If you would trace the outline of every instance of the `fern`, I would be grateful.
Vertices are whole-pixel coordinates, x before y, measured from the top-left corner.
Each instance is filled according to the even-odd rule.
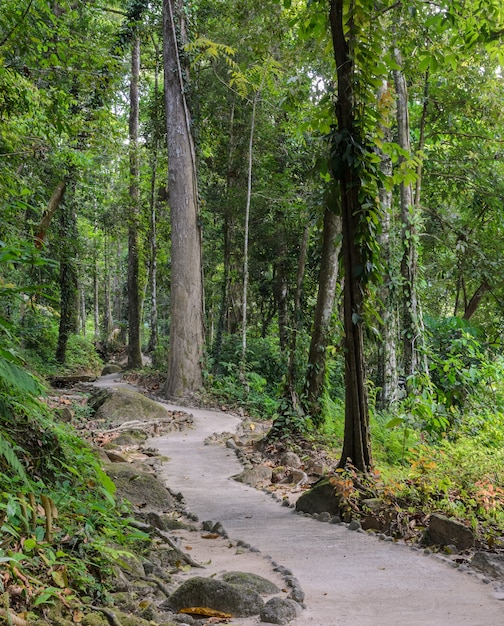
[[[16,356],[10,351],[0,348],[0,381],[4,386],[8,386],[14,388],[18,392],[24,395],[36,396],[43,392],[43,387],[32,374],[25,370],[15,362]]]
[[[25,470],[17,456],[14,449],[12,445],[8,440],[3,437],[0,431],[0,454],[11,468],[16,472],[18,477],[28,486],[30,482]]]

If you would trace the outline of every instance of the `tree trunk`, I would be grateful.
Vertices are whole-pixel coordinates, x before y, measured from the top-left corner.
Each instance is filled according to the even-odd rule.
[[[77,237],[77,221],[73,205],[74,197],[63,204],[60,214],[59,234],[61,247],[60,256],[60,317],[58,337],[55,359],[60,363],[66,363],[67,342],[71,334],[76,332],[78,312],[78,290],[77,271],[75,266]]]
[[[141,315],[141,299],[139,285],[139,266],[138,229],[140,194],[139,177],[138,133],[139,121],[139,87],[140,65],[140,39],[136,35],[132,44],[130,94],[130,108],[129,123],[130,177],[129,198],[130,202],[128,232],[128,362],[127,366],[131,369],[142,368],[141,342],[140,337]]]
[[[190,119],[185,97],[185,93],[177,39],[173,0],[163,0],[163,47],[169,176],[168,190],[171,215],[171,325],[167,379],[163,391],[166,397],[179,397],[200,389],[203,382],[202,372],[204,341],[204,310],[202,270],[202,251],[199,219],[195,153],[190,128]],[[178,14],[181,33],[184,28],[182,14]]]
[[[278,245],[275,276],[273,291],[278,317],[279,343],[281,351],[288,350],[289,338],[288,285],[287,266],[287,258],[288,254],[286,236],[284,228],[282,215],[278,215],[277,223],[279,227],[278,238]]]
[[[297,375],[296,359],[297,341],[298,334],[302,328],[302,302],[303,282],[305,270],[310,230],[310,226],[308,223],[304,229],[299,249],[295,296],[294,301],[294,309],[293,313],[294,319],[294,323],[291,334],[289,349],[289,359],[287,373],[287,393],[292,405],[297,411],[300,407],[300,403],[296,389]]]
[[[103,308],[102,331],[102,350],[104,358],[108,359],[109,348],[112,330],[113,330],[113,319],[111,295],[111,278],[110,257],[108,247],[108,238],[105,234],[104,241],[104,301]]]
[[[359,160],[355,153],[354,159],[348,158],[348,151],[354,152],[354,142],[362,143],[354,125],[354,100],[355,70],[353,56],[344,32],[343,11],[344,0],[331,0],[330,22],[338,82],[338,98],[335,106],[338,125],[338,143],[334,142],[334,151],[339,157],[339,169],[334,175],[340,182],[342,216],[344,287],[345,409],[345,423],[343,449],[339,466],[344,467],[349,461],[360,471],[366,472],[372,464],[369,425],[368,401],[363,343],[363,328],[362,323],[364,286],[361,279],[364,266],[361,247],[358,240],[359,224],[363,210],[359,198],[361,185],[358,167],[353,164]]]
[[[322,420],[322,414],[320,401],[324,386],[326,366],[326,350],[330,323],[333,311],[335,294],[339,271],[339,256],[342,242],[338,239],[341,234],[341,218],[332,208],[326,208],[324,216],[322,251],[320,266],[318,291],[306,373],[304,409],[312,418],[315,425],[320,427]]]
[[[63,199],[66,188],[66,180],[59,182],[58,184],[53,192],[43,215],[35,236],[35,245],[39,250],[44,245],[46,234],[51,222],[51,220]]]
[[[243,377],[244,373],[244,368],[246,359],[247,337],[247,307],[249,271],[248,267],[249,261],[248,255],[249,233],[250,210],[252,189],[253,144],[255,125],[255,118],[257,103],[260,96],[260,90],[257,90],[254,96],[252,109],[249,139],[248,158],[247,195],[246,202],[244,226],[244,242],[243,283],[242,312],[242,348],[240,368],[240,372]]]
[[[401,303],[402,309],[401,329],[403,340],[402,368],[405,378],[410,377],[422,368],[419,352],[423,339],[417,294],[418,255],[417,250],[417,227],[415,217],[413,191],[411,183],[400,182],[400,208],[402,228],[402,240],[403,252],[401,261],[402,293]],[[401,70],[394,70],[394,80],[396,92],[397,124],[398,142],[402,149],[411,155],[410,130],[408,108],[408,95],[406,81]],[[394,53],[395,59],[398,65],[402,65],[401,53],[396,49]],[[400,162],[405,159],[401,156]]]
[[[397,281],[398,270],[392,260],[391,239],[391,230],[393,222],[392,191],[383,185],[380,189],[380,202],[382,213],[382,223],[379,241],[384,269],[384,278],[379,290],[380,316],[383,322],[381,329],[381,336],[378,347],[376,384],[378,391],[376,401],[378,410],[389,410],[399,398],[399,382],[396,345],[399,341],[398,316],[397,307],[397,293],[394,285]],[[388,103],[392,101],[389,90],[388,81],[385,80],[379,95],[380,108],[388,114]],[[391,158],[382,152],[380,168],[384,176],[389,180],[392,175],[393,167]],[[386,142],[392,141],[392,134],[388,120],[381,127]]]
[[[482,299],[486,292],[490,291],[490,286],[485,279],[475,292],[469,302],[465,308],[463,319],[469,321],[472,317],[476,311]]]
[[[150,205],[150,234],[149,238],[150,246],[149,282],[151,291],[150,334],[147,350],[149,354],[153,353],[156,349],[158,344],[158,314],[157,291],[157,175],[159,143],[159,134],[156,126],[154,133],[151,164]],[[157,45],[156,48],[156,56],[154,91],[155,95],[156,113],[159,108],[159,64],[158,66],[159,52]]]
[[[94,255],[95,255],[93,267],[93,327],[94,331],[93,335],[93,339],[96,345],[98,343],[100,334],[99,323],[99,285],[98,268],[97,255],[97,251],[95,248]]]
[[[82,335],[86,338],[86,323],[87,319],[85,297],[85,291],[84,286],[82,282],[79,283],[78,290],[79,314],[79,329]]]

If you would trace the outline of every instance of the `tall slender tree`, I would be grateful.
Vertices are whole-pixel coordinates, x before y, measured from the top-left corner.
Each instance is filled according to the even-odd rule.
[[[141,322],[141,297],[139,285],[139,255],[138,224],[140,208],[139,155],[138,137],[139,127],[139,89],[140,67],[140,39],[137,33],[132,42],[130,92],[129,137],[130,164],[129,173],[129,204],[128,227],[128,367],[133,369],[142,367],[140,330]]]

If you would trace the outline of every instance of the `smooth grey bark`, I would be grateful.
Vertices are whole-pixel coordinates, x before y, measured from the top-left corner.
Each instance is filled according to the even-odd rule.
[[[330,323],[333,311],[336,289],[339,273],[339,257],[341,249],[341,216],[330,208],[326,208],[324,215],[323,237],[316,308],[315,309],[305,381],[304,406],[305,410],[312,418],[316,427],[322,423],[322,415],[320,401],[324,387],[326,366],[326,352]]]
[[[171,319],[167,377],[163,392],[166,397],[180,397],[200,389],[203,383],[202,371],[204,344],[204,309],[202,267],[202,253],[196,170],[196,161],[190,123],[190,117],[186,101],[177,34],[183,33],[185,28],[182,12],[176,12],[173,0],[163,0],[163,48],[168,159],[169,163],[168,194],[171,218]]]
[[[158,343],[158,315],[157,292],[157,181],[158,156],[159,148],[159,135],[156,127],[154,133],[151,162],[151,170],[150,193],[149,205],[150,209],[150,226],[149,233],[150,253],[149,276],[151,307],[150,312],[150,334],[147,352],[152,353],[156,350]],[[156,59],[154,83],[155,105],[156,112],[159,107],[159,69],[158,64],[159,52],[156,44]]]
[[[247,340],[247,317],[248,295],[249,267],[249,257],[248,253],[250,212],[252,189],[253,144],[255,128],[255,120],[257,104],[260,96],[260,88],[254,95],[251,117],[249,140],[248,153],[247,193],[246,202],[244,224],[244,247],[243,252],[244,256],[243,267],[243,284],[242,307],[242,347],[240,367],[240,372],[243,377],[246,358]]]
[[[399,342],[398,295],[396,287],[398,270],[392,260],[392,249],[391,232],[393,220],[392,190],[382,186],[379,193],[382,212],[382,219],[381,230],[378,236],[384,270],[383,283],[379,287],[380,316],[383,322],[381,329],[381,335],[378,347],[377,364],[377,376],[376,385],[378,390],[376,405],[379,410],[389,410],[399,398],[399,381],[396,346]],[[391,158],[382,152],[380,168],[384,176],[389,180],[392,175],[393,167]],[[380,102],[387,102],[391,100],[388,81],[384,80],[378,97]],[[389,123],[385,122],[382,126],[385,141],[392,141],[392,134]]]
[[[401,234],[403,251],[401,262],[402,291],[401,300],[402,366],[403,373],[406,379],[422,369],[422,362],[419,353],[423,340],[423,335],[417,293],[418,263],[417,240],[418,236],[412,183],[400,182],[400,215],[402,227]],[[408,92],[405,78],[402,70],[393,70],[396,95],[396,109],[398,144],[406,153],[411,154],[410,130],[408,106]],[[395,48],[394,52],[395,62],[402,68],[402,58],[399,50]],[[399,163],[404,162],[404,157],[400,156]]]

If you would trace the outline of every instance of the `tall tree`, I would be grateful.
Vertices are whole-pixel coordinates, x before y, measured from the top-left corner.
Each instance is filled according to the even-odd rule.
[[[171,217],[171,319],[167,377],[163,392],[168,397],[178,397],[198,390],[202,385],[202,374],[204,343],[204,318],[201,237],[199,217],[195,151],[191,131],[191,121],[185,95],[184,75],[181,64],[180,45],[185,29],[182,3],[171,0],[163,0],[163,49],[168,158],[169,162],[168,195]]]
[[[324,387],[327,355],[326,351],[339,271],[339,258],[341,246],[341,217],[336,207],[328,207],[325,211],[322,238],[322,253],[320,265],[318,291],[309,351],[305,383],[305,410],[311,415],[315,425],[320,425],[322,421],[322,409],[320,401]]]
[[[381,52],[373,38],[376,32],[371,21],[373,2],[365,2],[358,5],[341,0],[331,0],[329,16],[337,75],[337,99],[335,104],[337,127],[332,136],[332,175],[339,184],[341,199],[342,231],[342,248],[344,275],[343,314],[344,322],[345,378],[345,423],[343,448],[340,464],[343,468],[350,461],[358,470],[366,472],[372,464],[363,334],[365,295],[375,261],[376,237],[374,224],[379,221],[379,208],[375,206],[373,179],[379,175],[371,167],[373,159],[369,142],[365,107],[373,107],[374,95],[370,96],[368,85],[373,57]]]
[[[77,254],[77,220],[74,203],[75,181],[67,182],[66,198],[62,204],[59,223],[60,259],[60,317],[58,337],[56,352],[56,360],[61,363],[65,363],[68,340],[71,334],[76,332],[77,328],[78,304],[78,283],[76,262]]]
[[[142,367],[140,330],[141,322],[141,297],[139,285],[139,255],[138,224],[140,207],[139,158],[138,134],[139,130],[139,89],[140,67],[140,39],[137,34],[132,41],[131,64],[129,130],[129,148],[130,152],[129,185],[128,245],[128,367],[133,369]]]

